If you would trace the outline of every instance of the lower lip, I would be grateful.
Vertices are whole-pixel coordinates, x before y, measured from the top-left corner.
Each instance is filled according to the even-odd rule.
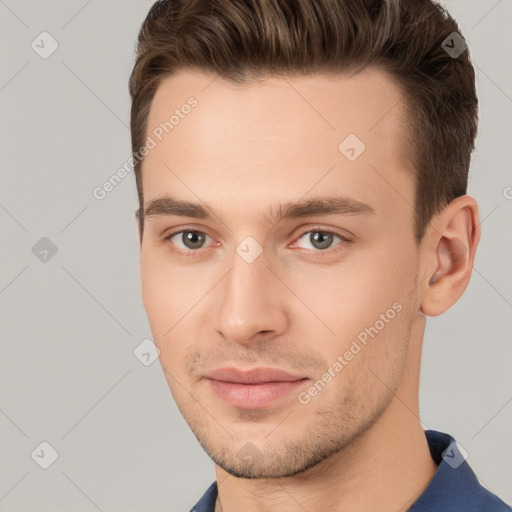
[[[230,405],[247,409],[256,409],[268,406],[279,399],[290,394],[299,387],[303,385],[308,379],[303,379],[295,381],[288,381],[270,382],[258,384],[247,384],[233,383],[208,379],[212,390],[221,398]]]

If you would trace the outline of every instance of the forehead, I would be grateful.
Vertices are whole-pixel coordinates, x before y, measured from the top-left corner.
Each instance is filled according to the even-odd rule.
[[[213,75],[190,69],[182,69],[162,81],[155,94],[149,113],[146,135],[154,140],[155,146],[145,158],[142,168],[145,203],[172,189],[172,195],[195,200],[200,198],[209,203],[226,207],[235,206],[256,209],[264,197],[270,203],[298,200],[314,189],[314,193],[333,192],[333,188],[344,195],[368,203],[370,199],[381,203],[393,201],[413,200],[413,177],[404,144],[404,100],[400,89],[384,72],[370,68],[356,75],[339,74],[335,75],[274,76],[240,86]]]
[[[190,113],[194,118],[194,131],[200,130],[204,143],[206,138],[213,144],[225,143],[230,129],[241,130],[239,138],[243,135],[290,137],[299,142],[314,135],[336,141],[345,133],[354,133],[364,140],[383,136],[390,140],[390,129],[396,136],[403,127],[404,105],[403,96],[396,82],[381,69],[368,68],[357,74],[322,74],[270,76],[238,85],[213,74],[185,68],[162,80],[154,96],[148,118],[147,133],[160,124],[168,121],[174,112],[182,115],[172,122],[173,136],[187,129],[179,126],[189,114],[181,114],[180,110],[190,110],[186,106],[192,97],[198,102]]]

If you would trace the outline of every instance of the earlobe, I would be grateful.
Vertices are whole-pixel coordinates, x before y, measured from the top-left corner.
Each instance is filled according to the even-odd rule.
[[[457,198],[444,208],[429,226],[429,234],[426,238],[428,246],[423,249],[427,254],[429,261],[434,261],[435,265],[425,283],[421,306],[423,313],[429,316],[436,316],[446,311],[460,298],[468,285],[480,236],[480,226],[477,202],[471,197],[466,195]]]

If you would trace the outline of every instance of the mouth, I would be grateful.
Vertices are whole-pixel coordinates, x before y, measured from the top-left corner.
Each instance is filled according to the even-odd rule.
[[[302,376],[293,375],[280,369],[266,368],[258,368],[246,371],[235,368],[219,368],[209,373],[205,378],[209,384],[211,391],[222,400],[232,406],[248,409],[257,409],[266,407],[290,394],[310,379]]]

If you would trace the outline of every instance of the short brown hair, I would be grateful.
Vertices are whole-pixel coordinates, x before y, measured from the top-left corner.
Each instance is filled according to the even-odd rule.
[[[459,45],[464,44],[455,21],[441,6],[430,0],[160,0],[153,5],[142,25],[138,38],[136,61],[129,80],[129,89],[132,100],[131,117],[132,151],[137,154],[145,142],[148,116],[153,97],[161,80],[180,68],[189,67],[215,73],[237,85],[267,75],[288,73],[292,74],[357,72],[368,66],[380,67],[396,80],[404,94],[409,125],[407,145],[416,176],[415,213],[415,235],[419,243],[431,218],[453,199],[466,193],[468,171],[476,134],[478,117],[474,70],[467,50],[455,58],[445,51],[447,37],[449,46],[454,47],[453,32]],[[140,206],[141,236],[143,227],[143,194],[140,158],[134,165]]]

